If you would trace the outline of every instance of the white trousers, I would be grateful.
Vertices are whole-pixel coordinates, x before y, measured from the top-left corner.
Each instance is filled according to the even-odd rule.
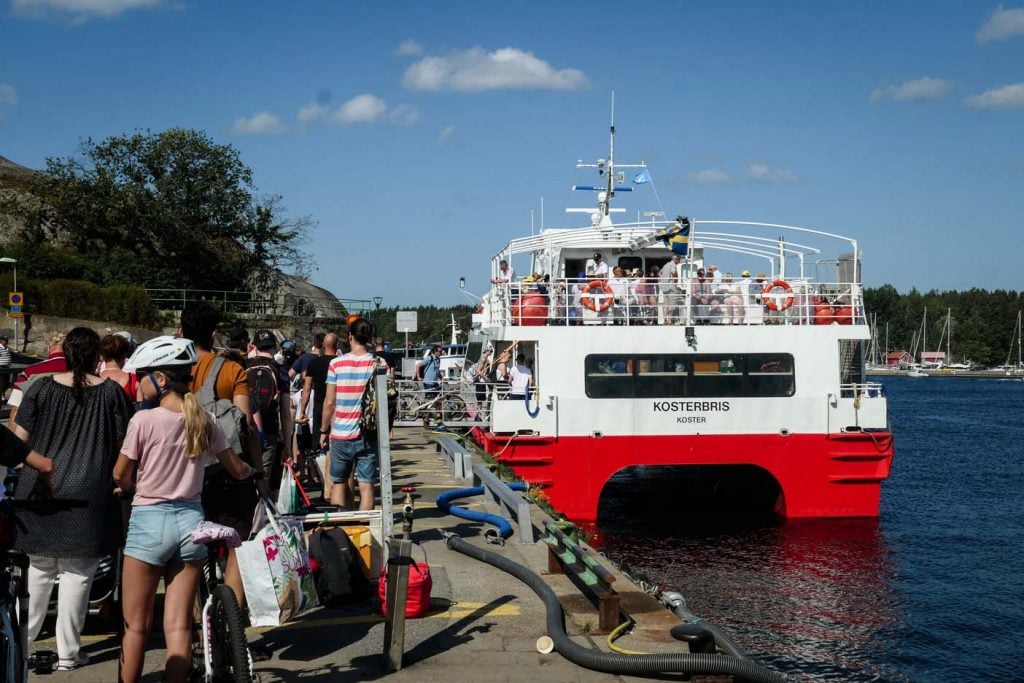
[[[30,649],[41,630],[47,611],[55,579],[59,575],[56,630],[57,653],[61,664],[78,661],[81,644],[81,635],[87,614],[90,590],[100,558],[56,558],[37,556],[30,556],[28,579],[29,600],[28,639]]]

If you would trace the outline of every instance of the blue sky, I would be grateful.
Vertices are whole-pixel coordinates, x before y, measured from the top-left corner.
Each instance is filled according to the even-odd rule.
[[[986,2],[599,2],[346,2],[262,3],[183,0],[0,0],[0,118],[0,155],[38,169],[48,156],[70,155],[85,136],[96,139],[137,129],[196,128],[240,150],[262,193],[282,195],[290,215],[310,215],[318,222],[309,239],[313,280],[345,298],[384,297],[384,306],[459,303],[458,278],[465,275],[471,293],[486,289],[490,259],[508,239],[529,233],[531,208],[539,227],[542,195],[547,226],[579,225],[561,209],[590,199],[570,194],[576,160],[606,157],[610,93],[616,91],[618,161],[647,161],[666,214],[802,225],[857,237],[864,254],[864,280],[870,286],[1024,289],[1021,261],[1024,223],[1024,5]],[[638,194],[621,204],[631,211],[659,209],[650,193]],[[762,268],[723,256],[723,269]]]

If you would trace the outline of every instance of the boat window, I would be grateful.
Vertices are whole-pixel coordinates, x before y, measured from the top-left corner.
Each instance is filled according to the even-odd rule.
[[[586,393],[589,398],[661,398],[684,397],[783,397],[793,395],[795,388],[793,357],[789,354],[663,354],[607,355],[588,355],[585,360]]]
[[[640,269],[642,272],[643,266],[643,258],[639,256],[619,256],[616,265],[623,268],[626,273],[630,273],[635,269]]]

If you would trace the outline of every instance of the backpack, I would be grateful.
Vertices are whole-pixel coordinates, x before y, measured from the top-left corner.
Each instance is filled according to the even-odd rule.
[[[203,409],[213,414],[226,436],[229,444],[233,451],[247,461],[249,456],[243,445],[244,439],[248,438],[250,432],[244,412],[234,404],[231,399],[217,399],[215,391],[216,382],[223,366],[227,359],[221,355],[214,360],[202,386],[194,395]],[[216,461],[207,464],[220,465]]]
[[[259,414],[265,431],[268,420],[274,421],[279,403],[279,391],[277,365],[273,360],[257,357],[252,359],[247,363],[246,370],[250,393],[250,399],[251,409],[254,415]]]
[[[371,593],[371,587],[361,568],[357,552],[346,532],[340,527],[318,528],[312,532],[309,538],[309,552],[316,565],[313,573],[318,596],[322,606],[331,607],[367,602]]]
[[[378,417],[377,375],[386,373],[387,379],[388,428],[390,428],[394,421],[397,410],[398,393],[394,381],[386,368],[386,362],[374,354],[374,371],[365,385],[360,402],[360,411],[359,426],[363,435],[372,438],[379,432]]]

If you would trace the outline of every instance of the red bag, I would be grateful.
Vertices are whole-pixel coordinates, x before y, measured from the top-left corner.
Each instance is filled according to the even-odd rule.
[[[422,563],[417,563],[414,559],[410,558],[406,613],[406,619],[419,618],[425,616],[429,611],[431,600],[432,580],[424,549],[424,559]],[[378,592],[381,605],[381,614],[386,616],[387,564],[385,564],[380,575],[378,585]]]

